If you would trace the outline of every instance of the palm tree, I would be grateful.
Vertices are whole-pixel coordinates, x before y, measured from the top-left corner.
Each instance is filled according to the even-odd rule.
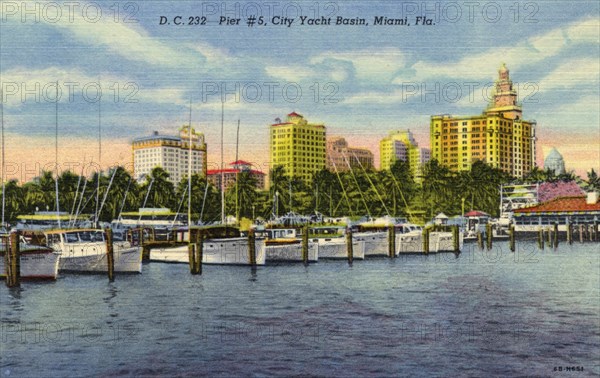
[[[284,193],[289,192],[289,179],[286,174],[285,168],[281,164],[271,169],[269,173],[269,179],[270,187],[269,191],[271,200],[275,201],[275,196],[278,197],[277,201],[278,203],[277,210],[273,209],[279,214],[275,214],[276,216],[289,210],[285,201],[280,200],[284,194]]]
[[[173,183],[169,179],[170,174],[160,167],[154,167],[147,178],[147,182],[143,185],[140,193],[141,197],[140,198],[142,202],[145,198],[150,189],[147,206],[157,207],[174,208],[177,201],[175,198],[175,189]],[[153,185],[150,187],[150,182]]]
[[[587,180],[585,180],[587,190],[592,191],[590,190],[600,191],[600,178],[593,168],[592,167],[591,171],[587,172]]]
[[[4,203],[5,209],[4,217],[5,221],[12,221],[16,220],[18,215],[21,214],[24,209],[25,205],[23,192],[25,191],[18,185],[17,181],[13,179],[5,183],[4,192]]]

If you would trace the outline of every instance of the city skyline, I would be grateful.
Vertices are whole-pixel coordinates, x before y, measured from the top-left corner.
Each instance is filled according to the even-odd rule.
[[[121,7],[118,15],[107,6],[98,22],[90,22],[91,13],[74,12],[72,20],[66,14],[54,23],[45,1],[24,18],[20,3],[5,2],[0,21],[0,72],[3,89],[6,144],[7,178],[32,179],[39,168],[53,167],[55,115],[52,86],[57,80],[62,91],[73,96],[63,96],[59,104],[59,164],[98,161],[98,130],[99,108],[94,91],[99,82],[102,89],[102,166],[131,163],[130,142],[155,130],[165,134],[189,122],[189,105],[192,100],[192,126],[207,137],[209,170],[220,167],[221,90],[230,91],[225,103],[225,162],[235,160],[235,131],[238,118],[241,122],[239,155],[268,172],[269,153],[268,126],[274,119],[295,111],[316,123],[327,124],[329,135],[341,135],[353,146],[369,148],[375,155],[375,166],[379,166],[379,140],[395,129],[411,129],[420,147],[429,148],[429,117],[436,114],[478,114],[489,102],[488,86],[494,83],[499,65],[506,63],[529,119],[537,121],[537,165],[543,168],[543,160],[554,145],[562,152],[567,168],[582,176],[592,168],[600,170],[598,39],[598,5],[588,1],[573,7],[570,2],[536,3],[536,9],[512,9],[501,3],[502,16],[497,21],[480,9],[470,15],[465,7],[459,20],[450,20],[449,9],[435,2],[425,11],[438,20],[435,26],[387,27],[349,27],[278,27],[218,26],[218,16],[184,3],[178,3],[168,12],[157,3],[134,3],[134,8]],[[325,9],[325,4],[299,2],[302,12],[329,12],[337,15],[366,17],[409,13],[398,4],[336,4],[335,9]],[[159,16],[190,15],[203,11],[213,24],[204,28],[159,25]],[[93,10],[97,3],[77,3]],[[243,14],[247,3],[236,3]],[[123,22],[126,15],[130,16],[138,22]],[[293,95],[299,87],[303,95]],[[270,8],[272,14],[283,9]],[[263,96],[256,101],[257,90]]]

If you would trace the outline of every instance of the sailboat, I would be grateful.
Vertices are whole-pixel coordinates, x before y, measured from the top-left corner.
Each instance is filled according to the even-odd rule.
[[[19,238],[20,260],[20,275],[21,279],[30,280],[55,280],[58,275],[58,271],[60,254],[47,247],[29,244],[21,235]],[[2,147],[2,163],[1,167],[2,183],[2,217],[0,227],[0,277],[5,277],[5,255],[8,250],[9,238],[9,234],[5,228],[5,144],[4,121],[3,96],[0,89],[0,116]]]
[[[58,223],[58,229],[48,230],[39,230],[31,235],[32,240],[41,245],[46,245],[60,254],[59,268],[61,271],[99,273],[108,271],[107,256],[107,236],[105,230],[89,228],[64,228],[61,223],[61,219],[57,218]],[[142,267],[142,248],[140,243],[135,242],[133,240],[113,241],[114,271],[124,273],[141,273]],[[58,191],[58,82],[57,84],[55,149],[56,171],[56,207],[57,217],[60,213]],[[100,110],[99,112],[99,123],[100,121]],[[98,213],[96,211],[96,221]]]
[[[203,234],[203,245],[202,264],[230,265],[253,265],[250,255],[249,238],[242,236],[238,228],[225,224],[225,212],[223,170],[221,169],[221,225],[197,228]],[[150,261],[156,261],[178,263],[189,263],[188,245],[174,247],[162,248],[151,251],[150,256]],[[193,134],[191,118],[191,103],[190,106],[190,115],[188,131],[189,141],[188,164],[188,228],[182,237],[189,242],[191,219],[191,173]],[[255,265],[264,265],[266,260],[265,243],[264,238],[255,238]],[[221,123],[221,168],[223,165],[223,140],[224,118],[224,105],[222,102]]]

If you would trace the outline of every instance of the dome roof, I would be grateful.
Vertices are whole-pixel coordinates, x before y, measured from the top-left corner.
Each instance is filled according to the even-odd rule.
[[[546,158],[546,159],[551,160],[563,160],[563,157],[554,146],[551,151],[548,154]]]

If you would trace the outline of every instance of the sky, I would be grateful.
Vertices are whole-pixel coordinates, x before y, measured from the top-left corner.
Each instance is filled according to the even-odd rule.
[[[543,166],[543,156],[555,146],[564,157],[567,169],[584,176],[591,168],[600,171],[600,13],[598,1],[467,2],[427,1],[337,1],[239,1],[164,1],[28,2],[3,0],[0,4],[0,64],[7,177],[29,182],[43,169],[53,169],[56,155],[61,169],[81,170],[96,166],[131,165],[131,140],[153,133],[176,134],[179,127],[188,123],[191,109],[192,126],[206,135],[209,169],[220,166],[221,103],[224,99],[225,164],[235,159],[237,121],[240,120],[239,158],[255,163],[256,168],[268,172],[268,126],[292,111],[302,114],[310,122],[326,124],[327,134],[344,136],[352,146],[370,148],[379,162],[378,142],[392,130],[411,129],[421,147],[429,147],[429,122],[431,114],[476,115],[485,110],[499,66],[505,62],[519,95],[525,119],[537,121],[537,163]],[[376,17],[405,20],[409,25],[374,25]],[[343,25],[344,21],[363,19],[369,25]],[[253,26],[246,23],[251,16],[257,16]],[[55,102],[57,81],[59,90],[59,102]],[[58,124],[58,147],[54,143]]]

